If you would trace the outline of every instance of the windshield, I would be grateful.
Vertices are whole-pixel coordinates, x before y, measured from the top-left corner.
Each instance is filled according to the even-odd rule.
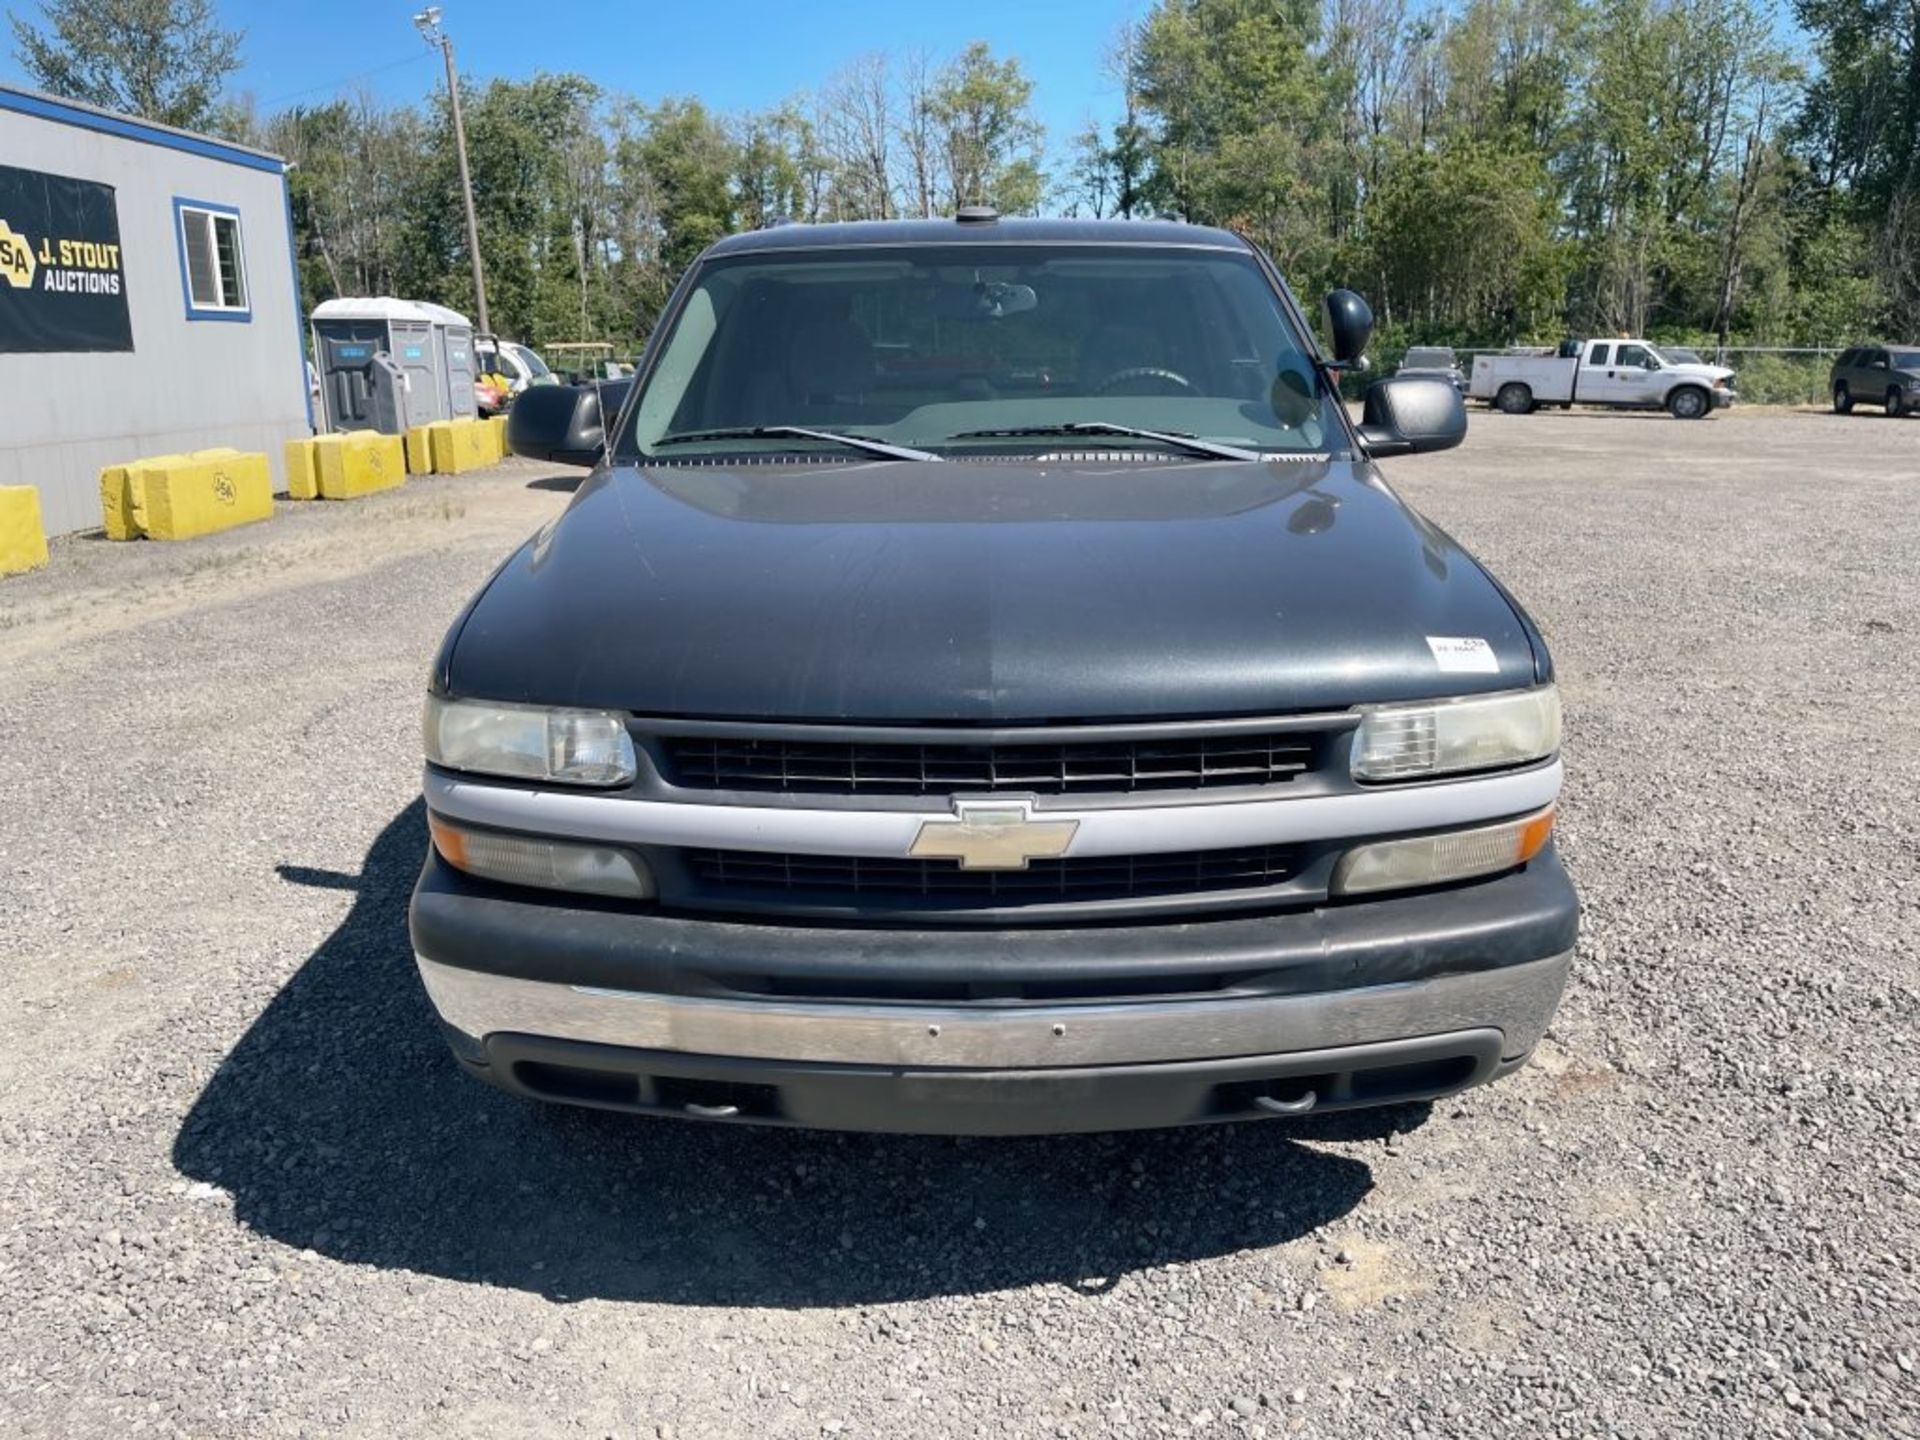
[[[1316,451],[1335,443],[1337,418],[1273,287],[1250,254],[1171,247],[995,245],[808,250],[725,258],[703,264],[638,403],[628,445],[647,457],[832,450],[831,442],[768,434],[692,438],[696,432],[806,426],[946,454],[1014,449],[1168,448],[1140,436],[1078,433],[1069,442],[1026,435],[981,436],[970,432],[1092,425],[1129,426],[1261,450]]]
[[[534,381],[554,379],[552,372],[541,357],[534,351],[524,346],[511,345],[511,351],[527,369]]]
[[[1893,350],[1889,352],[1890,363],[1894,368],[1903,369],[1920,369],[1920,350]]]
[[[1443,369],[1450,368],[1456,363],[1454,353],[1449,349],[1418,347],[1412,347],[1406,353],[1402,363],[1405,368],[1424,368]]]

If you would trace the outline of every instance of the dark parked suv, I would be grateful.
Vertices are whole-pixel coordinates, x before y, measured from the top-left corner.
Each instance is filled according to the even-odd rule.
[[[678,285],[629,390],[529,388],[509,413],[517,453],[594,467],[564,512],[509,558],[455,622],[434,665],[426,707],[424,788],[433,842],[410,909],[419,970],[458,1061],[474,1075],[529,1098],[711,1120],[943,1134],[1097,1130],[1269,1117],[1435,1097],[1505,1075],[1526,1060],[1556,1010],[1575,939],[1578,905],[1552,844],[1561,715],[1549,650],[1524,610],[1467,552],[1393,493],[1375,461],[1459,444],[1467,421],[1455,387],[1437,379],[1380,380],[1352,421],[1333,380],[1362,357],[1372,320],[1358,295],[1328,295],[1329,353],[1266,257],[1229,232],[1159,222],[1015,222],[966,211],[957,220],[774,228],[715,244]]]
[[[1920,348],[1909,347],[1869,345],[1847,349],[1835,362],[1830,375],[1830,392],[1835,413],[1846,414],[1857,404],[1882,406],[1890,417],[1910,413],[1920,401]]]

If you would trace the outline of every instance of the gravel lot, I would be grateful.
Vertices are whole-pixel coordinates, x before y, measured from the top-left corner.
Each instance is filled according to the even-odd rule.
[[[1452,1103],[1314,1123],[1017,1142],[868,1138],[705,1128],[533,1110],[458,1076],[431,1026],[404,938],[404,901],[425,842],[417,796],[418,702],[430,654],[457,607],[512,545],[565,502],[564,488],[524,463],[344,507],[284,507],[274,525],[176,547],[60,541],[50,571],[0,584],[0,1403],[7,1435],[955,1436],[1920,1434],[1920,1150],[1914,1034],[1920,1014],[1920,424],[1748,410],[1693,425],[1637,415],[1477,415],[1462,451],[1388,466],[1390,479],[1496,569],[1554,640],[1570,720],[1562,845],[1587,907],[1575,984],[1534,1067]]]

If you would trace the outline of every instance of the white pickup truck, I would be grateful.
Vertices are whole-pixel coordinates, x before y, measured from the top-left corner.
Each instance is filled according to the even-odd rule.
[[[1664,409],[1677,418],[1698,419],[1734,403],[1734,371],[1720,366],[1669,361],[1648,341],[1634,339],[1566,340],[1556,349],[1531,349],[1476,355],[1468,391],[1470,398],[1485,401],[1510,414],[1526,414],[1544,403],[1567,407],[1575,403],[1637,409]]]

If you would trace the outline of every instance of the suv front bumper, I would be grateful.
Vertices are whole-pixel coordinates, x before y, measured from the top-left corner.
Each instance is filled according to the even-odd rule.
[[[990,931],[841,929],[740,923],[643,913],[475,883],[430,857],[413,900],[412,934],[423,980],[463,1066],[495,1085],[537,1098],[652,1113],[834,1129],[960,1134],[1019,1134],[1154,1127],[1428,1099],[1493,1079],[1520,1065],[1547,1027],[1564,986],[1577,925],[1577,899],[1551,848],[1519,872],[1446,890],[1269,915],[1155,925]],[[975,994],[955,1001],[913,996]]]

